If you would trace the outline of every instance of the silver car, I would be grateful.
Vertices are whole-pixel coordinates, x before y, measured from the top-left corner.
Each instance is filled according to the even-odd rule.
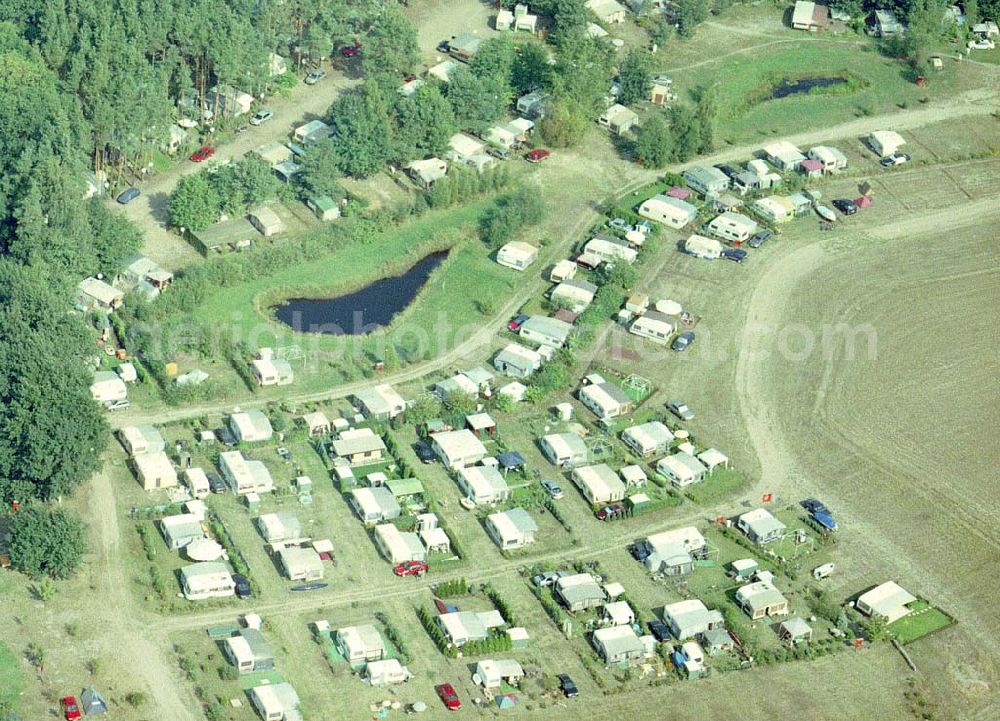
[[[268,109],[261,109],[250,118],[249,123],[255,126],[259,126],[273,117],[274,113]]]
[[[693,411],[682,401],[674,400],[676,401],[669,401],[666,405],[668,410],[677,417],[682,420],[687,421],[691,420],[695,417]]]

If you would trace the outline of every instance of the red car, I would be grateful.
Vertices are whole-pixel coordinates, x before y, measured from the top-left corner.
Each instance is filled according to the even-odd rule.
[[[421,576],[427,572],[429,567],[425,562],[410,560],[402,563],[393,568],[394,574],[400,577],[407,576]]]
[[[61,699],[60,701],[64,717],[68,721],[73,721],[82,718],[82,714],[78,706],[76,698],[72,696],[68,696]]]
[[[357,56],[360,52],[362,47],[361,43],[356,41],[353,46],[345,46],[341,48],[341,52],[344,57],[352,58]]]
[[[447,709],[455,711],[461,709],[462,703],[455,690],[451,684],[445,683],[435,687],[435,690]]]
[[[191,156],[190,160],[194,162],[202,162],[209,159],[215,155],[215,148],[211,146],[203,146]]]
[[[526,154],[525,158],[528,162],[537,163],[542,161],[550,156],[550,152],[545,149],[534,149]]]
[[[507,328],[511,331],[516,333],[520,329],[524,322],[528,320],[529,316],[522,314],[520,314],[508,322]]]
[[[597,511],[596,516],[599,520],[604,521],[612,519],[624,514],[624,507],[617,504],[610,505],[606,505]]]

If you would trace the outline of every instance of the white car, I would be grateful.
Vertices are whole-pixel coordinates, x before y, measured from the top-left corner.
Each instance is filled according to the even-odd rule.
[[[995,49],[995,42],[987,38],[978,38],[980,39],[970,40],[967,44],[968,49],[991,50]]]
[[[261,109],[250,118],[249,123],[255,126],[259,126],[273,117],[274,113],[268,109]]]

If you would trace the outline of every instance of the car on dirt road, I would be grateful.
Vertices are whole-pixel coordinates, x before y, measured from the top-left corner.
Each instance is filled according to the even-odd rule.
[[[428,567],[427,563],[420,561],[415,561],[411,560],[399,564],[393,568],[393,572],[397,577],[411,576],[415,576],[419,577],[424,575],[428,571]]]
[[[448,683],[435,686],[435,691],[447,709],[452,711],[456,711],[462,709],[462,703],[453,686]]]
[[[508,330],[512,332],[518,332],[523,324],[524,322],[528,320],[530,316],[523,314],[519,314],[509,321],[507,325]]]
[[[190,161],[198,163],[203,162],[213,157],[216,151],[214,147],[210,146],[203,146],[190,156]]]
[[[880,164],[884,167],[891,167],[904,164],[911,160],[911,155],[904,153],[893,153],[881,159]]]
[[[248,578],[241,574],[235,573],[231,576],[234,582],[234,591],[237,598],[242,599],[250,598],[252,594],[250,583]]]
[[[269,109],[261,109],[251,117],[249,121],[250,125],[259,126],[274,117],[274,112]]]
[[[558,677],[560,683],[560,687],[565,698],[573,698],[579,695],[577,686],[570,676],[561,673]]]
[[[721,254],[721,257],[728,260],[738,263],[742,263],[747,257],[747,251],[741,248],[724,248]]]
[[[695,334],[691,331],[685,331],[677,336],[671,344],[671,349],[677,352],[683,352],[695,341]]]
[[[551,480],[542,480],[541,484],[543,488],[549,495],[552,499],[557,500],[564,497],[564,492],[560,485],[556,482]]]
[[[79,708],[76,698],[73,696],[67,696],[60,699],[60,704],[64,718],[68,721],[74,721],[82,718],[82,713]]]
[[[852,215],[858,212],[858,206],[852,199],[834,199],[830,203],[844,215]]]
[[[327,77],[326,71],[318,69],[310,72],[305,76],[304,81],[305,85],[314,85]]]
[[[120,194],[118,196],[116,200],[120,204],[125,205],[141,195],[139,189],[133,187],[125,190]]]
[[[773,236],[773,232],[769,230],[762,230],[751,237],[747,244],[750,247],[755,249],[760,247]]]
[[[550,156],[550,152],[545,149],[532,149],[525,155],[525,159],[529,162],[534,163],[539,163],[546,159]]]
[[[666,405],[667,409],[674,415],[680,419],[686,421],[694,419],[695,415],[691,409],[683,402],[678,400],[668,401]]]

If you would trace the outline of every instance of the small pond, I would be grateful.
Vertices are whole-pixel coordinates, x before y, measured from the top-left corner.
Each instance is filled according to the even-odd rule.
[[[432,272],[447,258],[447,250],[428,255],[400,275],[380,279],[358,290],[332,298],[290,298],[274,308],[277,319],[297,332],[318,333],[333,335],[365,335],[389,324],[394,316],[406,308],[418,294]]]
[[[849,81],[845,77],[816,76],[793,79],[784,79],[772,89],[771,99],[778,99],[797,94],[807,94],[815,88],[823,89],[845,84]]]

